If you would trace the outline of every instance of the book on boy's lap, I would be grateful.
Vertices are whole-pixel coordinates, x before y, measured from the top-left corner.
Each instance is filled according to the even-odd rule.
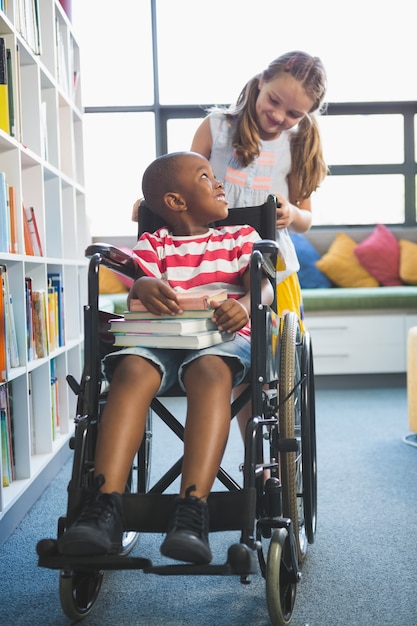
[[[130,311],[125,312],[123,319],[109,319],[109,330],[114,334],[114,346],[126,347],[141,346],[146,347],[188,349],[200,349],[234,339],[234,333],[227,333],[219,331],[215,322],[211,320],[214,310],[212,306],[213,301],[220,303],[226,300],[228,296],[227,289],[215,290],[205,289],[177,293],[179,306],[183,309],[183,313],[174,316],[170,315],[155,315],[148,312],[139,299],[130,299]]]
[[[110,319],[110,331],[116,333],[121,333],[162,334],[171,335],[180,334],[187,335],[210,330],[217,330],[217,325],[210,318],[196,319],[186,318],[182,320],[182,315],[168,319],[145,319],[141,320],[129,319]]]
[[[168,313],[159,315],[149,313],[148,311],[125,311],[123,315],[125,320],[154,320],[158,321],[165,320],[170,320],[201,319],[211,319],[214,311],[213,309],[206,309],[204,310],[184,310],[182,314],[174,315]]]
[[[207,310],[212,309],[210,302],[213,301],[220,303],[226,300],[228,296],[227,290],[223,289],[217,290],[197,290],[177,293],[178,305],[184,310]],[[146,309],[139,299],[132,298],[129,305],[130,311],[146,311]]]
[[[235,333],[229,333],[213,330],[186,335],[184,334],[170,335],[144,334],[137,333],[123,334],[114,334],[114,345],[122,347],[132,347],[136,346],[158,348],[198,349],[204,348],[231,340],[235,337]]]

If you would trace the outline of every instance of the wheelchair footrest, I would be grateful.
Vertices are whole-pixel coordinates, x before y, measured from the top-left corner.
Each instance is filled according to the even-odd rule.
[[[114,555],[105,555],[71,556],[59,554],[56,547],[57,543],[54,539],[43,539],[37,544],[38,560],[38,566],[53,569],[58,569],[80,571],[91,571],[121,569],[145,569],[150,567],[152,563],[149,559],[138,557],[128,557],[116,554]]]
[[[239,575],[244,576],[256,573],[257,569],[257,562],[254,552],[244,544],[234,544],[229,548],[227,561],[223,564],[211,564],[205,565],[185,564],[153,565],[150,559],[118,555],[76,556],[59,555],[56,548],[56,540],[50,539],[44,539],[39,542],[37,546],[38,557],[38,566],[58,570],[93,572],[104,570],[141,570],[145,573],[164,575]]]

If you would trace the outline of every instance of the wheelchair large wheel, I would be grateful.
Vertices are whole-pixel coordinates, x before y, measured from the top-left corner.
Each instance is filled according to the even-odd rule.
[[[71,571],[67,572],[63,570],[60,572],[59,587],[60,599],[62,608],[69,619],[77,621],[85,618],[91,612],[99,593],[102,584],[103,576],[103,571],[91,572],[75,572]]]
[[[279,431],[281,439],[296,439],[298,446],[297,452],[287,451],[282,451],[280,455],[280,469],[282,488],[283,516],[292,519],[299,563],[303,561],[306,555],[308,542],[305,521],[305,499],[303,475],[303,463],[304,449],[309,444],[302,438],[302,385],[308,383],[303,377],[301,365],[302,339],[298,319],[295,313],[288,313],[284,316],[280,350],[279,395]]]
[[[265,575],[266,583],[266,596],[268,612],[273,626],[287,626],[291,620],[295,603],[296,593],[296,583],[289,580],[287,568],[288,559],[286,557],[286,551],[289,550],[288,533],[286,529],[282,528],[273,531],[269,547],[266,565]]]
[[[301,422],[303,461],[303,482],[305,525],[307,538],[309,543],[313,543],[317,525],[317,472],[316,439],[315,398],[315,392],[313,358],[311,339],[309,333],[305,332],[303,336],[301,363],[302,376],[306,376],[305,382],[302,386],[301,399],[302,397]]]

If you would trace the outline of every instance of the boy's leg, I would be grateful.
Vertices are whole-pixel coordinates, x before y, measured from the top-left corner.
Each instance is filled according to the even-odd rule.
[[[157,368],[141,357],[129,355],[122,358],[115,369],[109,391],[108,398],[101,418],[96,448],[95,467],[96,488],[86,503],[79,518],[71,526],[58,541],[58,551],[63,554],[78,555],[109,554],[120,551],[123,530],[122,513],[122,496],[134,456],[140,445],[143,435],[148,408],[160,385],[161,376]]]
[[[213,355],[206,355],[201,358],[195,360],[185,370],[183,379],[188,401],[184,440],[184,455],[180,496],[184,497],[187,487],[195,485],[194,495],[206,501],[216,476],[221,462],[229,433],[231,417],[230,408],[233,374],[231,363],[221,357]]]
[[[207,498],[217,474],[227,441],[231,420],[230,403],[233,379],[232,361],[215,355],[205,355],[189,363],[184,373],[183,378],[188,400],[184,439],[184,452],[180,496],[177,501],[169,532],[161,547],[162,554],[171,558],[196,563],[210,563],[212,556],[208,541],[208,531],[209,527]]]
[[[135,355],[127,355],[122,359],[115,369],[110,386],[107,400],[101,418],[97,441],[95,461],[95,476],[103,475],[106,481],[100,491],[108,493],[116,492],[123,493],[134,457],[141,444],[145,426],[148,409],[160,386],[161,376],[157,368],[148,361]]]

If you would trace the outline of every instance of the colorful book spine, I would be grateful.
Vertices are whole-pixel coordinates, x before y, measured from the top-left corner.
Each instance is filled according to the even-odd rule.
[[[57,309],[55,317],[58,335],[58,344],[60,347],[65,345],[65,329],[64,306],[64,292],[62,274],[59,272],[50,272],[48,275],[48,287],[53,289],[56,294],[56,301]]]
[[[8,98],[9,116],[9,120],[10,136],[16,136],[15,125],[14,100],[13,79],[11,49],[6,49],[7,65],[8,89]]]
[[[0,129],[10,134],[9,102],[8,87],[7,58],[5,39],[0,36]]]
[[[58,326],[59,328],[58,313],[58,294],[55,288],[49,283],[48,288],[48,335],[50,351],[56,350],[59,345],[59,333]]]
[[[15,187],[9,186],[8,190],[9,194],[9,200],[10,234],[9,251],[12,253],[18,253],[19,249],[18,238],[18,223],[16,209],[16,192]]]
[[[6,265],[0,265],[0,269],[2,293],[2,297],[4,309],[5,325],[6,362],[6,372],[11,368],[19,367],[20,363],[18,349],[17,337],[15,325],[12,296],[10,289],[7,267]]]
[[[56,439],[60,432],[59,402],[59,385],[58,378],[55,371],[55,361],[51,360],[51,405],[52,409],[51,413],[52,419],[52,435],[54,441]]]
[[[25,277],[26,310],[26,320],[27,342],[27,354],[29,362],[35,358],[34,324],[33,321],[33,296],[32,279],[29,277]]]
[[[5,173],[0,171],[0,252],[9,252],[10,224],[9,206],[8,197],[8,193],[6,181],[6,177]]]
[[[26,216],[33,249],[35,256],[43,256],[43,250],[39,230],[34,209],[32,206],[25,208]]]
[[[14,478],[14,470],[12,423],[8,393],[8,386],[5,384],[0,386],[0,418],[2,469],[2,482],[4,488],[10,486]]]
[[[33,316],[34,334],[35,354],[37,358],[43,358],[47,356],[49,351],[48,348],[48,338],[47,315],[46,292],[41,290],[42,291],[34,291],[32,295],[33,301]]]
[[[7,374],[7,358],[6,335],[5,303],[3,295],[3,291],[1,288],[0,295],[0,383],[5,382]]]
[[[34,249],[33,247],[31,234],[29,229],[29,225],[25,208],[26,207],[22,206],[23,212],[23,219],[24,237],[25,251],[26,255],[33,256],[34,256]]]

